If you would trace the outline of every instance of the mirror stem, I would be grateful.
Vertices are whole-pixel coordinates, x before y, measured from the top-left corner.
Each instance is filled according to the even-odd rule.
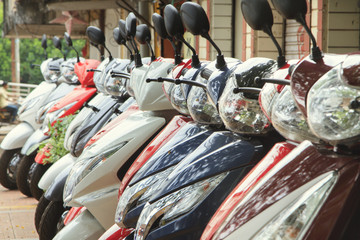
[[[208,40],[212,46],[216,49],[217,53],[218,53],[217,58],[216,68],[220,69],[224,67],[225,65],[226,67],[226,63],[223,55],[222,54],[221,50],[220,49],[211,38],[207,32],[206,34],[202,34],[201,36]]]
[[[77,62],[80,62],[80,59],[78,51],[72,46],[71,46],[74,51],[76,52],[77,58]]]
[[[107,51],[109,55],[109,61],[112,61],[113,59],[113,58],[110,51],[109,50],[105,45],[106,44],[103,45],[104,47]]]
[[[182,59],[177,47],[176,46],[174,42],[171,38],[168,38],[168,39],[170,42],[174,50],[175,54],[174,56],[175,64],[176,65],[180,64]]]
[[[151,52],[151,62],[155,60],[156,58],[153,50],[149,41],[146,42]]]
[[[44,55],[45,59],[48,59],[48,55],[46,51],[46,49],[44,49]]]
[[[193,53],[192,57],[192,61],[191,66],[194,67],[199,67],[200,65],[200,63],[198,55],[196,53],[195,49],[187,42],[185,40],[181,34],[180,36],[176,36],[177,40],[178,40],[184,43]]]
[[[302,25],[309,36],[311,40],[313,45],[312,49],[311,58],[316,62],[322,59],[323,57],[322,53],[320,49],[317,45],[315,38],[312,33],[308,26],[307,25],[305,19],[301,16],[300,16],[295,19]]]
[[[278,68],[279,68],[283,67],[286,63],[285,56],[284,56],[281,48],[279,44],[274,36],[272,31],[270,27],[268,26],[264,29],[263,30],[266,34],[270,36],[271,39],[276,47],[278,51],[278,56],[277,60]]]

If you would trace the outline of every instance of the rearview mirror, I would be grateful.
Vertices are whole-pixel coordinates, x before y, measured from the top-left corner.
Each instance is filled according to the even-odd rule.
[[[126,24],[125,20],[120,19],[119,22],[119,30],[122,37],[126,39],[129,39],[128,35],[127,37],[126,28]]]
[[[223,55],[220,49],[211,38],[208,32],[210,28],[209,21],[205,12],[203,8],[199,4],[192,2],[185,2],[181,7],[180,12],[182,21],[186,27],[192,34],[196,35],[200,35],[209,41],[216,50],[218,54],[217,53],[216,68],[220,69],[226,66],[226,63]]]
[[[103,45],[105,44],[105,36],[103,32],[102,32],[100,28],[93,26],[89,26],[86,30],[86,34],[90,40],[91,41],[96,44]]]
[[[154,51],[153,50],[150,43],[151,39],[151,35],[149,27],[145,24],[140,24],[142,25],[138,25],[136,29],[136,36],[135,36],[137,41],[141,44],[147,44],[150,49],[151,53],[151,61],[154,61],[155,59]]]
[[[47,39],[46,34],[43,34],[41,41],[41,45],[43,49],[46,49],[47,47]]]
[[[194,35],[200,35],[202,36],[208,34],[210,27],[208,18],[203,8],[198,4],[191,2],[186,2],[181,6],[180,13],[182,21],[188,31],[192,33]]]
[[[131,12],[130,12],[126,19],[126,31],[127,35],[131,37],[135,37],[136,33],[136,24],[137,20],[135,14]]]
[[[146,44],[150,42],[151,40],[151,34],[149,29],[147,25],[145,24],[141,24],[136,27],[136,33],[135,37],[137,41],[141,44]]]
[[[283,52],[279,44],[276,40],[274,35],[272,31],[273,21],[273,16],[271,8],[267,0],[241,0],[241,10],[245,20],[253,30],[261,30],[268,34],[272,40],[276,47],[279,55],[277,60],[279,68],[283,66],[286,62],[285,60],[285,56],[283,56]]]
[[[56,36],[54,36],[52,40],[55,47],[56,48],[60,50],[61,50],[62,46],[61,45],[61,40]]]
[[[305,0],[293,0],[289,1],[279,0],[272,0],[272,2],[277,11],[285,18],[288,19],[294,19],[299,22],[301,22],[300,18],[301,19],[305,19],[305,16],[307,12],[307,4]]]
[[[157,13],[154,13],[152,16],[152,22],[153,20],[155,30],[160,37],[164,39],[170,39],[170,37],[166,30],[165,25],[165,23],[163,17]]]
[[[64,36],[65,40],[68,46],[71,47],[73,46],[71,37],[70,36],[66,31],[64,34]]]
[[[114,28],[113,33],[114,40],[120,45],[124,45],[126,41],[125,38],[124,39],[122,35],[121,35],[119,27],[115,27],[117,28]]]

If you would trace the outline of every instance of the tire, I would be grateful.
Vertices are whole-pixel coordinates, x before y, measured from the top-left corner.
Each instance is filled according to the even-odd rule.
[[[40,224],[39,227],[39,239],[41,240],[45,240],[52,239],[60,229],[58,229],[59,222],[62,220],[62,215],[67,209],[63,207],[63,202],[61,201],[50,201],[50,202],[46,208],[41,218]]]
[[[39,188],[38,185],[39,182],[41,178],[47,170],[51,165],[52,164],[46,164],[46,165],[35,163],[34,162],[35,165],[30,174],[30,172],[29,171],[30,177],[29,175],[30,181],[30,191],[32,195],[35,199],[39,200],[42,195],[44,194],[44,190]]]
[[[46,208],[49,204],[51,201],[46,198],[45,199],[44,193],[39,200],[39,201],[36,208],[35,213],[34,221],[36,229],[36,230],[39,234],[39,228],[41,219],[44,212]]]
[[[17,173],[16,178],[16,182],[17,186],[21,193],[22,193],[27,196],[31,197],[30,185],[29,182],[30,182],[29,177],[28,179],[30,169],[33,163],[35,163],[34,161],[36,154],[36,152],[28,156],[23,156],[19,164]]]
[[[11,190],[16,189],[17,187],[16,181],[17,167],[22,156],[20,155],[21,148],[17,148],[17,149],[8,150],[4,150],[1,155],[0,160],[0,184],[4,187]],[[13,167],[10,166],[13,165]]]

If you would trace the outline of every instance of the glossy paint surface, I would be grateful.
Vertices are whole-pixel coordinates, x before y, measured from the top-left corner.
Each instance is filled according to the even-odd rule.
[[[137,158],[135,161],[126,173],[124,177],[121,182],[119,190],[119,197],[134,175],[145,163],[154,153],[171,139],[187,122],[191,121],[191,118],[186,117],[178,115],[173,118],[167,125],[150,143]]]
[[[121,240],[125,239],[128,235],[134,231],[134,229],[127,229],[121,228],[116,224],[115,224],[105,232],[99,239],[100,240]]]
[[[343,76],[342,77],[343,81],[349,85],[357,87],[360,87],[360,52],[356,52],[356,53],[350,55],[345,59],[342,68],[343,73],[342,71]]]
[[[95,134],[88,142],[85,146],[84,148],[93,144],[94,143],[104,135],[114,128],[130,115],[140,111],[138,106],[135,103],[134,105],[130,107],[120,115],[114,119],[108,124],[106,125]]]
[[[255,190],[251,190],[251,197],[246,201],[242,201],[236,206],[231,214],[231,219],[227,219],[224,226],[221,231],[220,238],[224,238],[258,214],[290,193],[306,183],[325,173],[332,171],[337,171],[347,164],[354,160],[354,156],[344,156],[338,155],[330,151],[324,149],[320,150],[315,147],[312,143],[305,141],[279,161],[262,177],[261,182]],[[334,211],[330,208],[325,211],[322,220],[330,222],[328,227],[338,219],[335,216],[327,214],[329,210]],[[339,195],[342,198],[347,195]],[[319,238],[326,238],[328,237],[322,236]],[[359,166],[359,161],[356,165]]]
[[[201,238],[203,240],[213,239],[212,238],[214,234],[224,222],[226,218],[234,208],[245,195],[272,167],[292,150],[296,145],[284,142],[281,143],[277,143],[267,154],[246,176],[236,187],[229,195],[219,208],[210,221],[207,226]]]
[[[297,66],[294,70],[291,79],[291,87],[293,96],[297,105],[302,113],[307,117],[306,110],[306,100],[307,94],[310,89],[313,85],[318,79],[332,68],[343,61],[347,55],[331,54],[324,54],[324,56],[319,62],[314,62],[309,56],[303,59]]]
[[[202,179],[208,178],[230,170],[252,164],[256,161],[257,156],[256,152],[260,152],[264,149],[254,141],[254,144],[243,140],[237,135],[227,131],[225,132],[216,132],[211,135],[197,148],[178,164],[171,174],[167,178],[159,187],[157,193],[148,201],[151,203],[172,192],[185,186],[190,185]]]
[[[96,69],[97,67],[100,63],[100,61],[91,59],[88,59],[84,61],[86,62],[80,62],[76,63],[74,67],[74,71],[78,77],[78,79],[83,86],[93,86],[95,85],[93,79],[94,72],[87,72],[87,70],[92,69]]]
[[[131,181],[129,185],[131,186],[143,179],[149,176],[165,169],[176,164],[185,158],[188,154],[196,149],[211,133],[211,131],[207,131],[203,129],[198,125],[193,123],[188,123],[164,146],[155,153],[151,157],[137,173]]]

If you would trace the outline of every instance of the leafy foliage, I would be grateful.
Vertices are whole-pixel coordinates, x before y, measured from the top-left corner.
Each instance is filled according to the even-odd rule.
[[[30,68],[31,64],[40,64],[44,59],[44,50],[41,46],[41,39],[20,39],[20,73],[21,83],[26,83],[39,84],[43,79],[39,68]],[[11,81],[11,71],[12,73],[11,64],[11,39],[4,38],[0,37],[0,60],[1,64],[0,71],[0,80]],[[58,57],[63,57],[59,50],[54,47],[51,40],[47,40],[48,46],[47,50],[48,56],[53,58]],[[73,45],[77,51],[81,54],[81,49],[85,46],[86,40],[82,39],[73,40]],[[63,50],[68,57],[76,57],[76,52],[67,47],[63,41],[62,48]],[[3,28],[3,4],[0,0],[0,32]]]
[[[69,152],[64,147],[64,140],[66,131],[71,122],[75,117],[77,115],[73,114],[75,115],[69,115],[63,118],[57,120],[53,126],[49,123],[49,132],[50,138],[44,141],[40,144],[38,152],[43,154],[47,158],[43,158],[44,164],[49,163],[54,163]]]

